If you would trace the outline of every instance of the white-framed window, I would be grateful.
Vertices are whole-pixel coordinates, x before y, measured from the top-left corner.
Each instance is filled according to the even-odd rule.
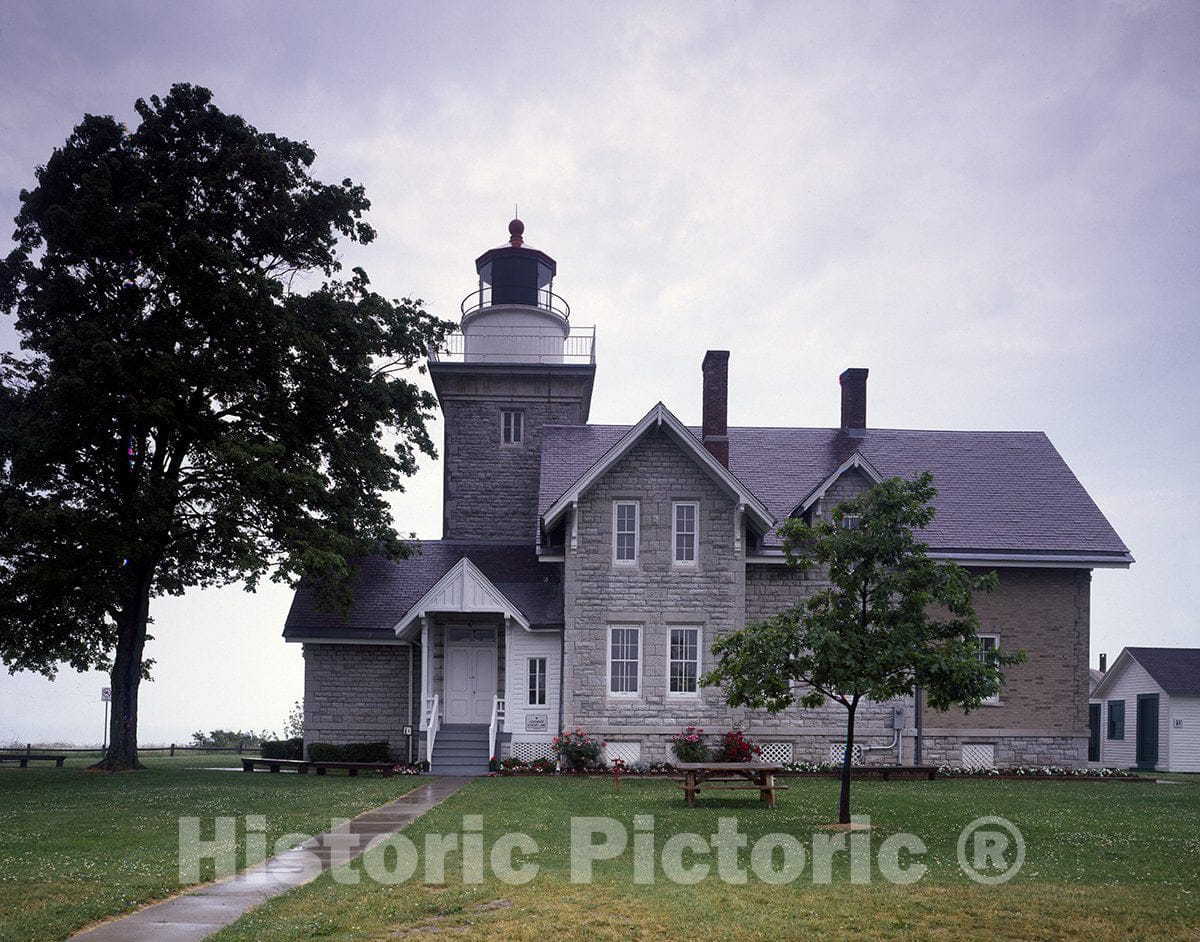
[[[610,696],[625,697],[637,697],[640,693],[641,653],[641,625],[611,625],[609,629],[608,690]]]
[[[999,648],[999,636],[994,634],[977,634],[979,649],[977,656],[982,663],[990,663]],[[983,699],[983,703],[1000,704],[1000,695],[998,694]]]
[[[523,412],[519,410],[501,410],[501,444],[513,446],[523,444]]]
[[[698,680],[700,671],[700,639],[701,631],[698,626],[670,626],[669,631],[668,670],[668,692],[673,695],[697,696],[699,692]]]
[[[698,556],[698,532],[699,504],[695,502],[673,502],[673,523],[673,560],[676,565],[687,566],[696,566]]]
[[[528,706],[544,706],[547,702],[547,657],[533,657],[527,659],[528,677]]]
[[[617,500],[613,504],[614,563],[630,565],[637,563],[640,529],[640,505],[638,501]]]

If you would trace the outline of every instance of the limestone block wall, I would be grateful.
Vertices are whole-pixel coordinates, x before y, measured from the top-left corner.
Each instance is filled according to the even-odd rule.
[[[735,501],[662,431],[651,431],[579,500],[577,549],[568,548],[564,576],[565,605],[564,716],[567,725],[581,725],[611,738],[634,739],[657,734],[660,738],[689,724],[727,727],[741,718],[743,712],[727,709],[718,691],[706,688],[693,697],[668,694],[668,649],[671,626],[698,626],[701,638],[701,673],[711,668],[710,646],[720,634],[743,625],[745,605],[745,563],[734,541]],[[611,625],[638,625],[642,631],[641,691],[632,699],[608,694],[608,633]],[[613,561],[613,501],[627,499],[640,501],[639,557],[635,566],[620,566]],[[673,565],[672,538],[672,501],[699,502],[699,553],[695,567]]]
[[[413,649],[406,645],[334,644],[305,643],[303,650],[305,666],[304,729],[305,746],[315,741],[342,744],[353,742],[388,741],[395,756],[405,758],[408,745],[402,727],[417,724],[419,714],[415,702],[410,703],[409,678],[409,657]],[[419,688],[419,674],[414,674],[414,685]]]

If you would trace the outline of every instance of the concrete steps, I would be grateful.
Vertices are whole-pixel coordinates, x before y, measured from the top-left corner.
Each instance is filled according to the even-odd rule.
[[[489,736],[489,726],[481,724],[446,724],[439,729],[435,738],[431,769],[432,774],[439,775],[471,776],[486,775],[489,770],[488,740]]]

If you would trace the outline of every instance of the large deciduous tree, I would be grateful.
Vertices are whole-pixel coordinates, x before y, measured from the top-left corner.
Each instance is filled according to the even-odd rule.
[[[728,703],[779,712],[794,703],[813,709],[831,699],[846,709],[846,732],[839,805],[839,822],[850,823],[850,788],[856,712],[863,700],[881,702],[923,691],[929,706],[942,711],[956,705],[970,711],[1002,689],[1002,667],[1025,660],[1023,651],[981,651],[972,593],[992,591],[998,580],[994,573],[976,576],[954,563],[931,560],[915,532],[927,528],[934,518],[932,476],[924,472],[909,480],[893,477],[834,509],[831,520],[810,523],[790,517],[780,528],[789,564],[805,570],[820,566],[829,584],[802,603],[719,639],[714,646],[717,664],[704,680],[706,686],[723,686]]]
[[[24,353],[4,356],[0,370],[0,654],[9,668],[54,673],[58,665],[111,670],[114,709],[104,769],[137,768],[137,691],[148,664],[143,655],[152,597],[242,580],[311,578],[344,603],[354,558],[367,552],[404,556],[383,495],[415,471],[417,452],[434,453],[425,425],[436,402],[402,374],[421,360],[450,326],[429,316],[418,301],[390,301],[373,292],[361,268],[343,275],[334,250],[339,236],[364,244],[375,236],[362,217],[370,205],[360,185],[321,183],[310,174],[315,152],[306,144],[261,131],[213,106],[209,90],[180,83],[165,96],[135,103],[140,122],[132,132],[112,118],[87,115],[36,174],[36,187],[22,193],[13,250],[0,265],[0,309],[14,314]]]

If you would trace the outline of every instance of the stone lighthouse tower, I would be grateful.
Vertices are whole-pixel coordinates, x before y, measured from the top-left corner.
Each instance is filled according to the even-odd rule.
[[[484,252],[476,261],[478,284],[462,303],[461,333],[451,334],[445,349],[430,356],[430,371],[445,419],[443,538],[534,543],[542,427],[549,424],[581,425],[587,422],[595,372],[594,328],[572,327],[568,304],[552,290],[557,268],[554,258],[524,243],[524,224],[516,218],[509,225],[509,242]]]

